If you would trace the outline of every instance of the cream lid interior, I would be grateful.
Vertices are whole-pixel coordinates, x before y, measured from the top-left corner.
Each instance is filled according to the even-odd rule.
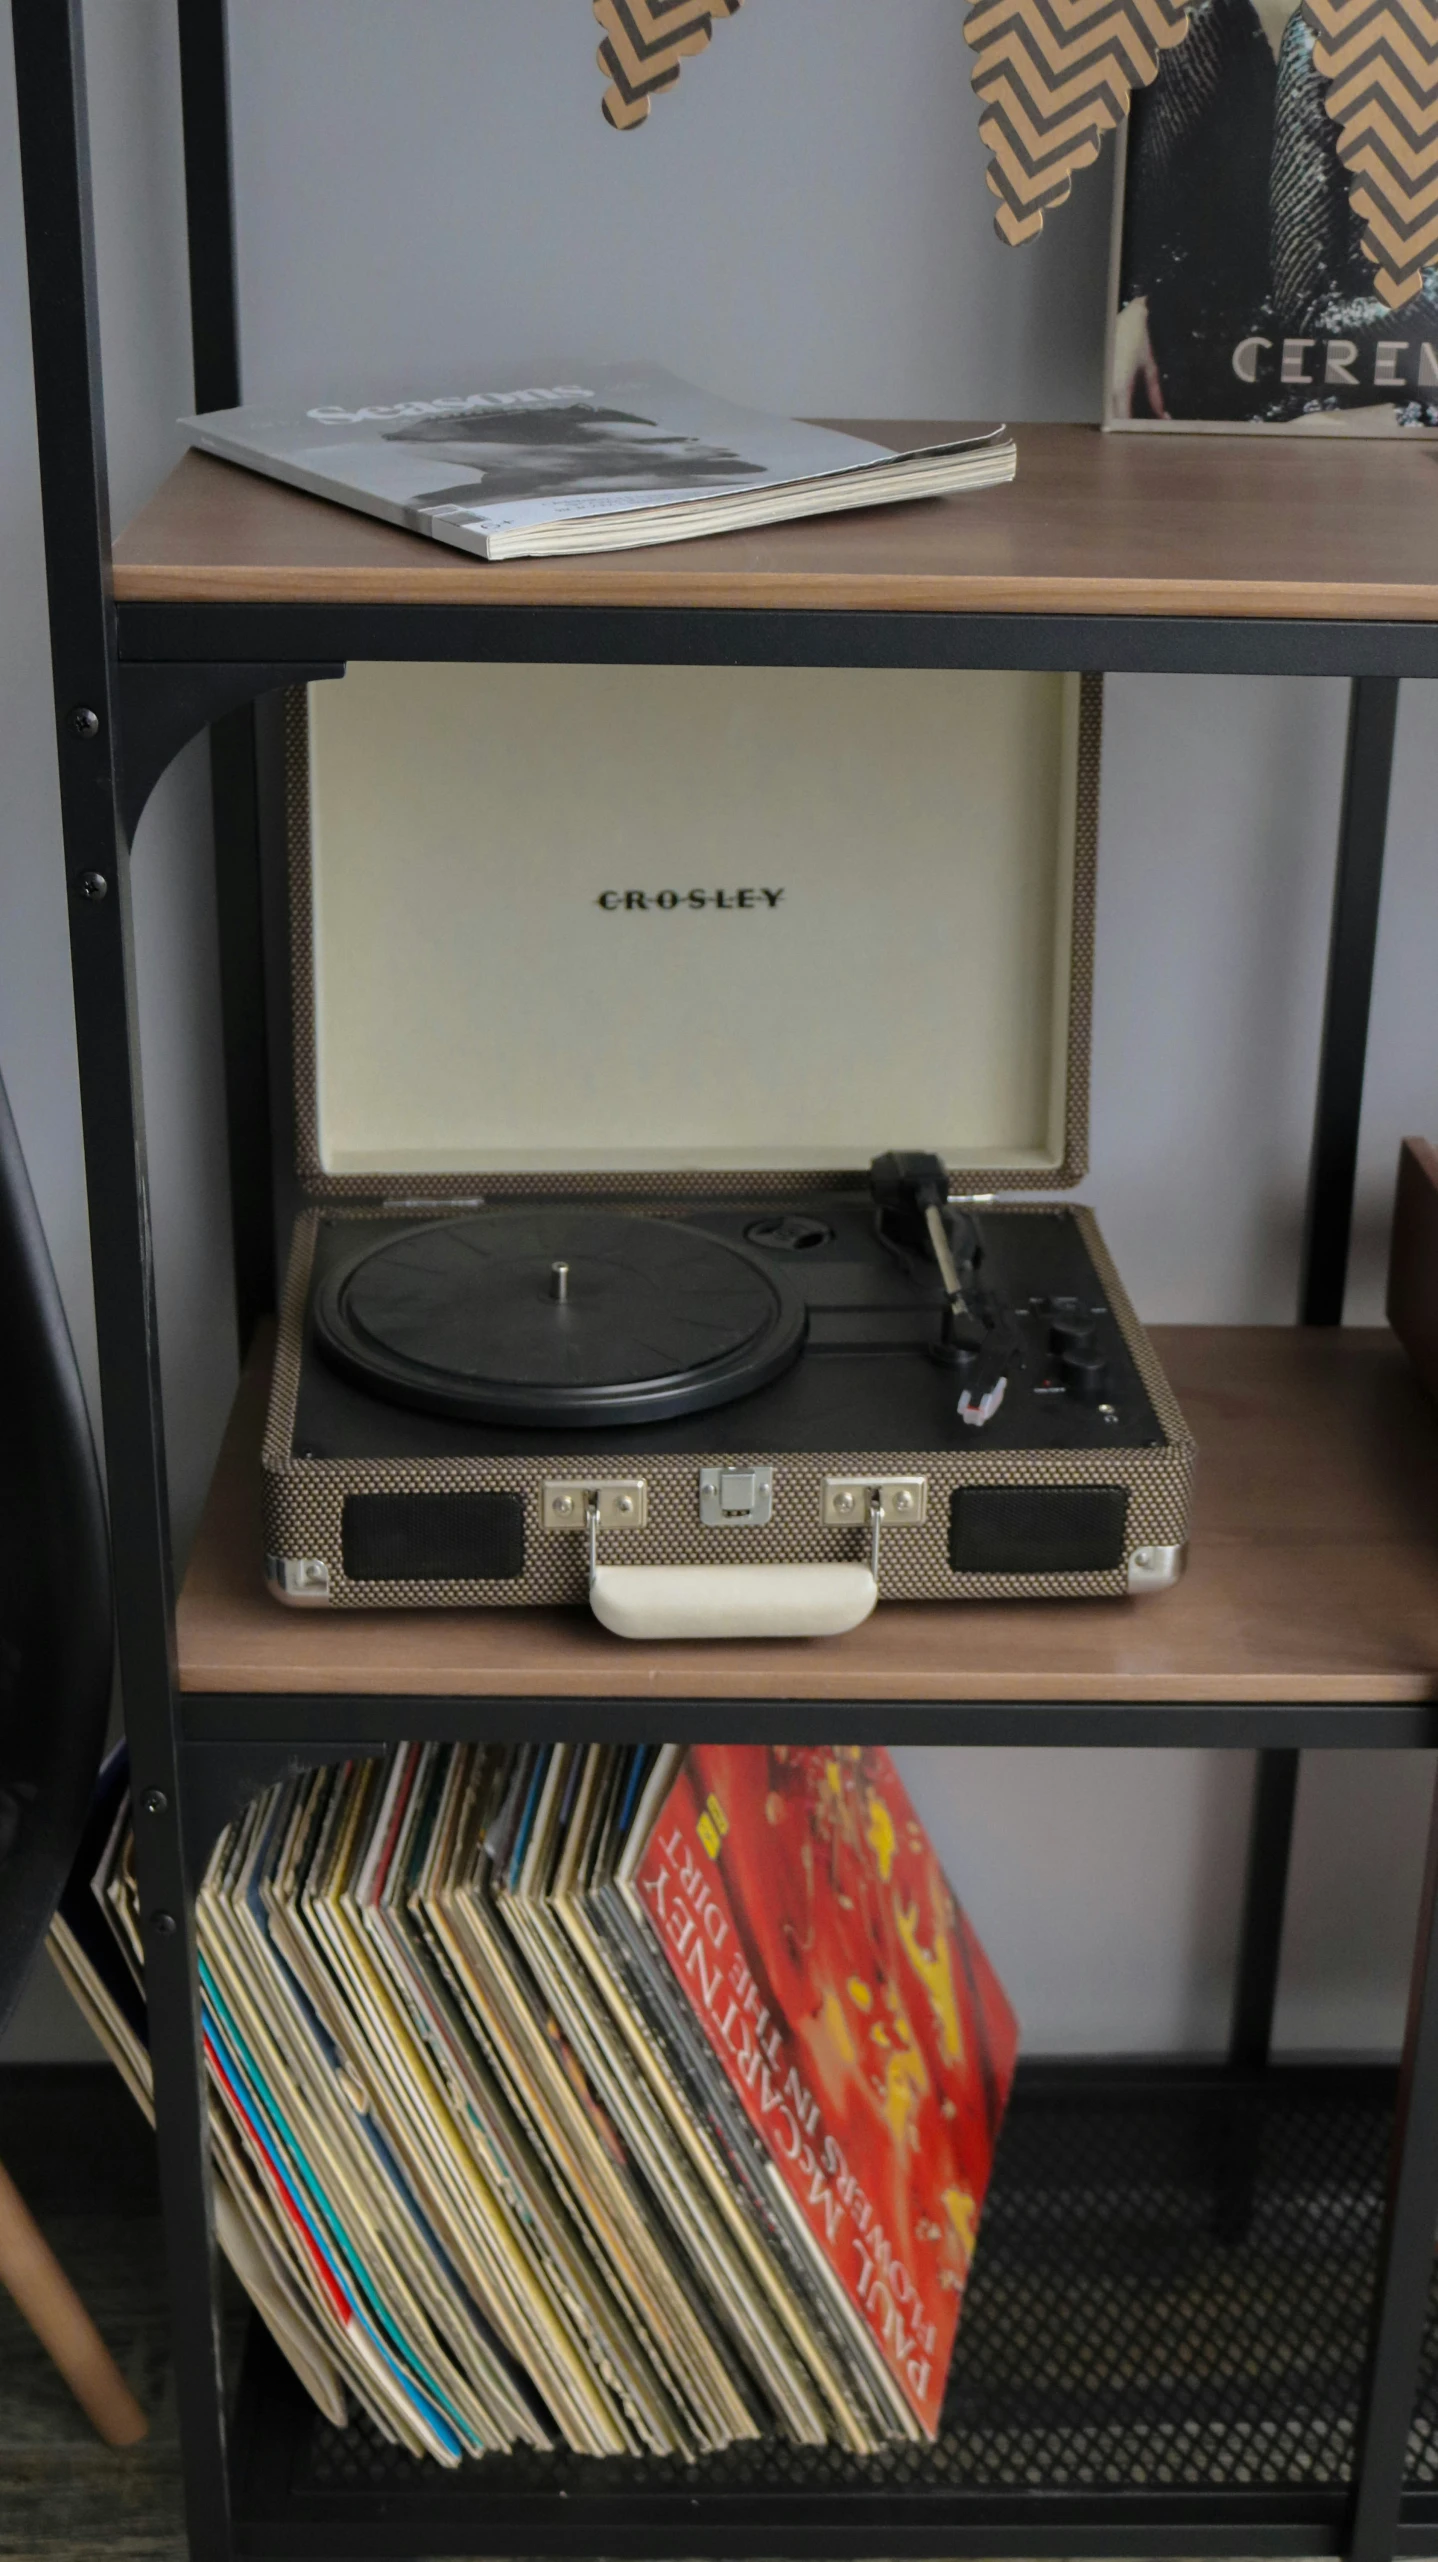
[[[326,1189],[368,1179],[857,1169],[885,1148],[925,1148],[982,1180],[1052,1184],[1081,1172],[1087,1073],[1087,929],[1075,930],[1092,889],[1076,859],[1080,680],[1046,673],[364,663],[309,690],[307,784],[294,803],[302,988],[296,1050],[307,1173]]]

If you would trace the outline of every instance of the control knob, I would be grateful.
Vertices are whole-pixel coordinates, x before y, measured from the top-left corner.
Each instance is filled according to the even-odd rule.
[[[1060,1361],[1060,1375],[1065,1391],[1080,1403],[1097,1404],[1103,1400],[1108,1384],[1108,1365],[1102,1354],[1090,1343],[1063,1351]]]

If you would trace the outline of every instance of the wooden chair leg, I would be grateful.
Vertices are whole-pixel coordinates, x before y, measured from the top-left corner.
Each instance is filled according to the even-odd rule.
[[[0,2279],[100,2436],[113,2447],[129,2446],[146,2436],[149,2422],[125,2382],[86,2309],[39,2230],[7,2172],[0,2163]]]

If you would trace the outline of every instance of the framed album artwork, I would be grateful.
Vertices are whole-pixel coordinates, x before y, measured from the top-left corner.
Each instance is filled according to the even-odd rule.
[[[1186,41],[1162,56],[1154,83],[1134,96],[1126,129],[1118,137],[1103,423],[1113,429],[1400,435],[1438,431],[1438,269],[1411,255],[1375,260],[1372,236],[1376,140],[1357,164],[1339,114],[1338,82],[1323,77],[1324,44],[1295,0],[1196,0]]]

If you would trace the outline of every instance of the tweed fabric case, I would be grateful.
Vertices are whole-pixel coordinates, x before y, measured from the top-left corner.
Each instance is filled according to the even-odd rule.
[[[587,1588],[584,1535],[545,1531],[539,1520],[544,1481],[609,1473],[647,1480],[648,1516],[645,1529],[614,1536],[605,1551],[610,1562],[642,1565],[860,1562],[868,1550],[864,1528],[825,1528],[820,1521],[821,1480],[826,1476],[924,1474],[930,1480],[927,1522],[885,1537],[880,1578],[882,1599],[1118,1598],[1129,1591],[1129,1562],[1139,1549],[1181,1549],[1186,1540],[1195,1448],[1172,1391],[1132,1309],[1089,1211],[1073,1212],[1165,1437],[1158,1447],[1042,1453],[1022,1450],[832,1451],[792,1455],[737,1451],[719,1440],[711,1453],[627,1454],[607,1467],[599,1436],[576,1449],[547,1448],[532,1459],[308,1459],[295,1456],[294,1433],[311,1273],[322,1212],[308,1211],[298,1225],[284,1294],[263,1457],[266,1572],[279,1597],[339,1608],[548,1605],[583,1602]],[[351,1495],[517,1494],[524,1507],[523,1571],[492,1582],[355,1582],[344,1571],[343,1506]],[[1122,1487],[1128,1494],[1121,1561],[1111,1568],[1075,1574],[957,1574],[949,1564],[950,1498],[957,1487],[1059,1487]],[[740,1468],[773,1463],[774,1517],[764,1527],[700,1528],[697,1472],[706,1465]],[[1043,1217],[1044,1210],[1016,1204],[1017,1214]]]
[[[481,1189],[487,1199],[567,1195],[666,1201],[703,1196],[754,1198],[841,1187],[847,1178],[830,1166],[730,1173],[591,1171],[486,1171],[483,1176],[426,1172],[420,1186],[386,1173],[333,1173],[322,1162],[319,1131],[315,953],[311,891],[312,829],[306,692],[295,687],[284,701],[284,760],[296,1165],[304,1193],[316,1201],[380,1201],[420,1189],[428,1202],[465,1201]],[[1039,1177],[1029,1168],[998,1165],[972,1169],[950,1159],[954,1189],[994,1193],[1070,1188],[1087,1172],[1090,1055],[1103,693],[1103,676],[1091,672],[1081,678],[1074,797],[1074,839],[1062,1161]]]
[[[836,1449],[795,1454],[737,1450],[724,1440],[725,1409],[714,1413],[714,1450],[661,1450],[607,1463],[598,1430],[566,1448],[560,1433],[536,1433],[534,1456],[312,1457],[296,1452],[296,1424],[316,1250],[324,1222],[449,1209],[473,1200],[602,1197],[661,1215],[703,1202],[751,1202],[866,1186],[865,1173],[799,1165],[781,1170],[508,1171],[411,1176],[326,1170],[320,1150],[309,723],[304,692],[286,697],[285,758],[297,1172],[310,1205],[297,1224],[283,1300],[263,1455],[266,1574],[279,1599],[327,1608],[506,1607],[582,1603],[588,1590],[584,1534],[545,1529],[540,1504],[545,1481],[610,1473],[644,1477],[648,1512],[643,1530],[608,1533],[600,1552],[610,1564],[817,1564],[862,1561],[868,1531],[823,1524],[820,1495],[825,1477],[923,1474],[929,1482],[925,1524],[884,1534],[879,1588],[884,1599],[1104,1598],[1127,1594],[1135,1551],[1183,1551],[1195,1451],[1183,1419],[1087,1210],[1072,1212],[1163,1435],[1148,1447],[987,1451],[976,1434],[945,1450]],[[1073,1185],[1086,1171],[1102,685],[1097,675],[1081,679],[1071,797],[1074,842],[1068,948],[1070,974],[1057,1164],[950,1166],[954,1191],[996,1195]],[[958,1571],[957,1494],[972,1489],[1087,1492],[1115,1526],[1113,1554],[1062,1573]],[[492,1580],[406,1574],[405,1504],[429,1522],[481,1525],[480,1543],[465,1552],[495,1566]],[[700,1524],[699,1471],[772,1466],[775,1493],[771,1520],[737,1527]],[[1054,1212],[1012,1203],[1005,1215],[1049,1217]]]

